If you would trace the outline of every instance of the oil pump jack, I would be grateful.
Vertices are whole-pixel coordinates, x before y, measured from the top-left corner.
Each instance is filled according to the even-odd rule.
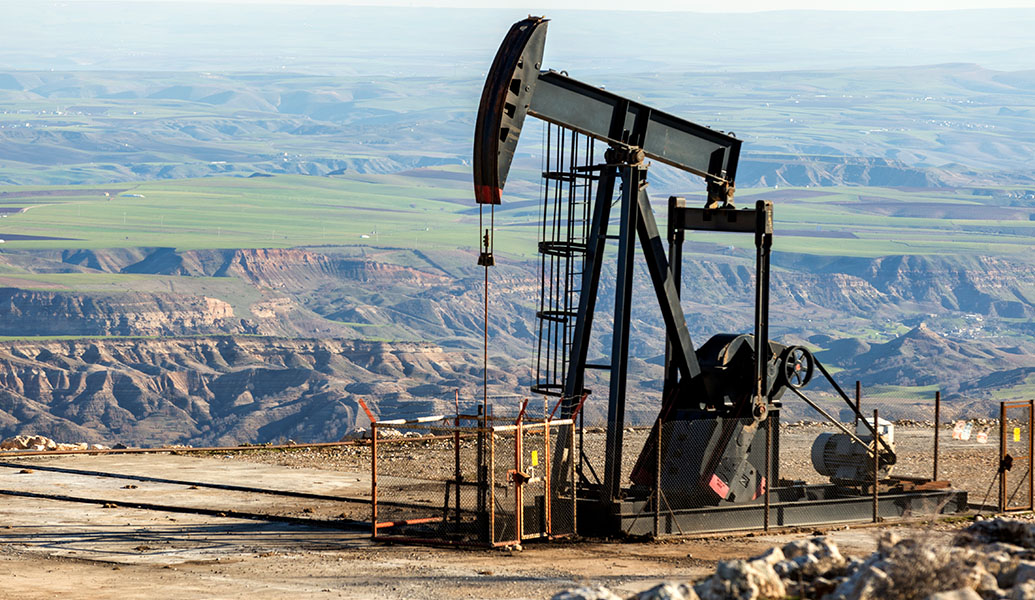
[[[570,418],[586,400],[586,370],[608,371],[606,450],[602,471],[591,479],[581,472],[578,488],[580,529],[597,533],[640,532],[629,516],[647,501],[641,491],[664,479],[679,486],[667,497],[670,529],[703,531],[716,510],[739,509],[739,528],[761,526],[763,497],[767,523],[770,500],[782,506],[776,524],[803,524],[811,518],[789,506],[802,501],[844,501],[842,489],[858,488],[858,512],[869,511],[869,498],[861,493],[866,478],[887,474],[897,459],[891,441],[881,437],[807,348],[768,341],[769,272],[773,233],[773,203],[759,200],[751,208],[737,209],[734,203],[735,180],[742,141],[732,134],[710,129],[542,67],[548,20],[531,16],[513,25],[500,47],[485,82],[476,124],[473,163],[475,198],[491,225],[484,227],[479,262],[487,270],[496,263],[492,251],[494,208],[499,205],[526,116],[544,120],[543,202],[539,246],[542,277],[537,320],[539,338],[532,391],[559,398],[561,417]],[[718,334],[695,349],[679,297],[684,237],[686,231],[717,231],[753,234],[756,249],[754,330],[752,334]],[[664,381],[655,425],[626,481],[623,460],[634,263],[639,245],[665,327]],[[779,416],[782,398],[788,391],[814,408],[842,431],[818,440],[812,454],[818,470],[843,485],[822,489],[782,482],[779,473]],[[657,161],[704,179],[707,191],[704,206],[692,207],[680,196],[668,199],[666,240],[662,239],[647,193],[649,161]],[[614,308],[609,363],[588,363],[604,262],[615,260]],[[818,370],[854,412],[861,429],[852,431],[801,392]],[[556,456],[555,469],[566,468],[576,456]],[[965,497],[955,496],[949,509],[966,507]],[[921,493],[916,498],[925,502],[943,502],[945,493],[932,499]],[[608,252],[608,242],[617,241],[617,252]],[[600,161],[596,147],[607,146]]]

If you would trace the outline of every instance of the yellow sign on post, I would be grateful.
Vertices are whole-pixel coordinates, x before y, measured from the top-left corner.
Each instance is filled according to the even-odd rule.
[[[531,454],[531,465],[533,466],[537,466],[538,464],[538,452],[536,451],[532,451]]]
[[[1021,428],[1017,427],[1016,426],[1013,430],[1013,441],[1016,442],[1020,442],[1021,438]]]

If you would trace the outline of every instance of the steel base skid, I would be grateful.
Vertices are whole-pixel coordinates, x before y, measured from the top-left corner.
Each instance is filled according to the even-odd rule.
[[[655,511],[653,501],[647,498],[628,498],[619,502],[607,503],[591,498],[581,498],[579,504],[579,534],[586,536],[621,536],[684,535],[719,532],[764,529],[765,507],[761,499],[751,503],[687,508],[666,507],[663,501],[660,511]],[[873,521],[873,496],[857,494],[846,495],[843,488],[827,484],[773,489],[769,509],[769,527],[817,526],[829,524]],[[880,493],[877,505],[877,517],[882,520],[891,520],[916,516],[959,513],[968,510],[967,492],[953,489]]]

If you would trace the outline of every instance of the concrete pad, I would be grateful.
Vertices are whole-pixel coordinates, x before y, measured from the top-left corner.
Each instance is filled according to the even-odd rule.
[[[18,461],[20,467],[0,467],[0,490],[101,499],[112,502],[115,506],[7,496],[0,503],[0,543],[57,555],[125,563],[154,562],[172,564],[202,560],[217,560],[242,553],[268,553],[303,547],[332,548],[367,544],[368,532],[345,531],[300,525],[120,507],[119,502],[140,502],[190,508],[246,512],[301,518],[332,519],[351,511],[359,519],[369,510],[363,505],[220,490],[211,488],[113,478],[49,471],[45,468],[60,468],[210,483],[228,483],[307,493],[360,495],[370,487],[360,474],[282,467],[204,457],[165,455],[116,455],[112,456],[69,456]]]

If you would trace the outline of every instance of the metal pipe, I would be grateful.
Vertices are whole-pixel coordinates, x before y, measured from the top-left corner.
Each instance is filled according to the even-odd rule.
[[[252,493],[319,500],[368,504],[370,499],[364,498],[312,493],[288,490],[281,490],[229,484],[162,478],[151,476],[86,470],[32,463],[0,461],[0,468],[21,469],[31,466],[33,470],[67,474],[91,477],[119,479],[183,486],[191,486],[237,492]],[[414,504],[408,506],[412,507],[421,505]]]
[[[389,521],[377,523],[374,524],[375,529],[379,529],[388,528],[396,526],[435,523],[439,523],[443,521],[443,517],[429,517],[425,518],[418,518],[395,521]]]
[[[786,386],[810,406],[818,412],[834,425],[856,442],[868,448],[868,444],[858,437],[855,433],[851,431],[818,405],[808,398],[796,388],[790,386]],[[874,451],[876,454],[877,450],[875,445]]]
[[[820,361],[816,360],[815,365],[820,371],[842,399],[851,407],[851,401]],[[880,439],[876,434],[876,423],[871,424],[864,419],[861,421],[866,425],[870,432],[876,439]],[[881,439],[881,443],[886,451],[894,456],[894,451],[887,442]],[[860,416],[862,412],[856,411]],[[838,424],[837,422],[832,420],[833,423]],[[847,431],[842,427],[842,431]]]
[[[89,498],[85,497],[14,490],[0,489],[0,495],[7,496],[49,500],[96,505],[112,505],[118,507],[153,511],[201,515],[233,519],[242,519],[275,522],[342,530],[364,531],[371,527],[372,523],[348,519],[344,520],[339,519],[331,520],[302,518],[247,512],[228,509],[189,507],[151,503],[128,501],[120,499]]]

